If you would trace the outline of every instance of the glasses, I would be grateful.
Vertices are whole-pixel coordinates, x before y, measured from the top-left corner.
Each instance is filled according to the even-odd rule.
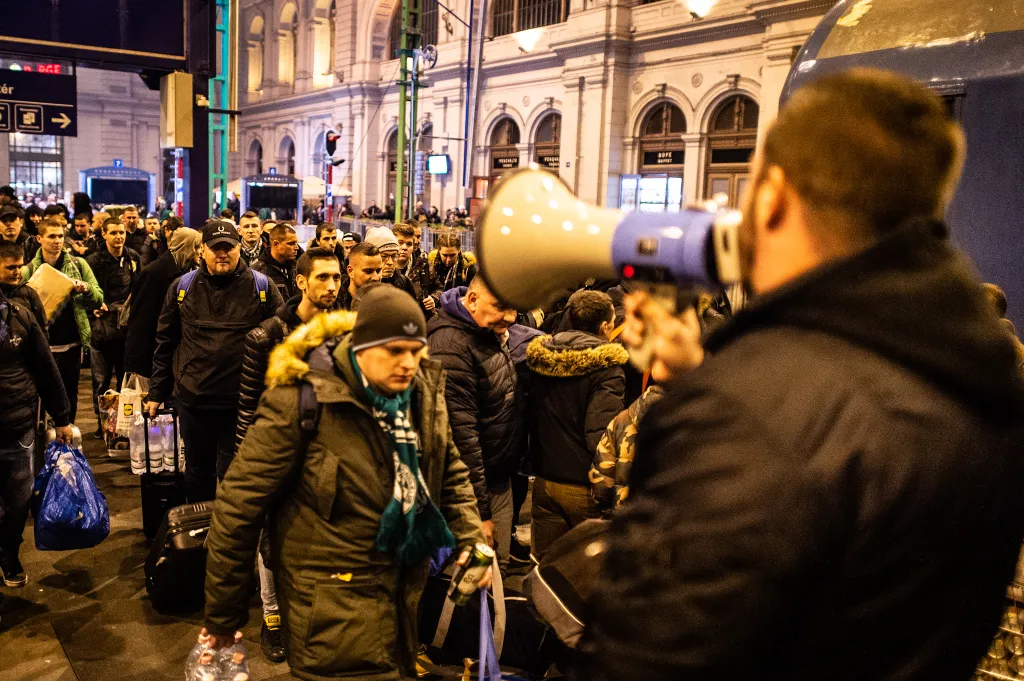
[[[380,255],[383,262],[393,261],[397,259],[398,253],[394,252],[389,252],[387,253],[381,252]]]

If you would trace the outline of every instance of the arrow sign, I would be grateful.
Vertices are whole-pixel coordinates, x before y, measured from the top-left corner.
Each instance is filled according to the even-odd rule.
[[[65,130],[72,122],[72,119],[68,117],[67,113],[61,112],[58,117],[51,118],[51,122],[60,124],[61,130]]]
[[[77,79],[73,72],[57,74],[0,69],[0,132],[18,132],[30,134],[77,136]]]

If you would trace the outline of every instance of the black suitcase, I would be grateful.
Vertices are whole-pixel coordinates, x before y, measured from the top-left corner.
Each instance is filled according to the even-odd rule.
[[[143,533],[149,540],[154,538],[169,509],[185,504],[184,477],[178,466],[179,451],[178,446],[177,418],[173,410],[166,410],[158,413],[174,415],[174,471],[151,472],[149,460],[149,440],[148,413],[143,413],[144,419],[148,422],[144,426],[145,458],[146,472],[140,476],[140,481],[143,517]]]
[[[204,542],[208,535],[212,516],[213,502],[194,503],[171,508],[158,530],[145,565],[146,587],[153,605],[158,612],[191,612],[199,609],[203,606],[207,551]]]

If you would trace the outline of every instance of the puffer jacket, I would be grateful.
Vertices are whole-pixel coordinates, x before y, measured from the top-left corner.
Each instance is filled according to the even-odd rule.
[[[463,287],[445,292],[442,296],[440,313],[429,321],[427,329],[431,357],[441,362],[447,374],[446,399],[450,406],[451,424],[457,448],[470,471],[482,518],[489,521],[491,514],[489,490],[501,491],[507,487],[521,457],[521,423],[517,401],[517,372],[510,352],[489,329],[479,327],[460,302],[467,290]]]
[[[276,287],[270,284],[266,302],[260,301],[253,273],[240,259],[236,272],[223,276],[212,276],[202,262],[187,293],[179,299],[176,280],[167,290],[158,324],[149,399],[162,403],[173,395],[184,404],[191,407],[234,408],[238,405],[242,358],[238,350],[244,346],[245,338],[249,331],[274,314],[284,304]]]
[[[623,408],[625,380],[622,366],[628,361],[628,354],[622,346],[580,331],[569,331],[550,336],[543,336],[532,340],[527,351],[527,360],[531,375],[531,392],[528,406],[531,449],[534,473],[546,480],[563,484],[588,485],[590,467],[602,434],[609,423]]]
[[[644,394],[612,420],[604,432],[598,445],[590,471],[590,479],[592,495],[601,510],[610,510],[616,508],[628,497],[630,473],[635,456],[635,443],[640,423],[650,407],[664,395],[664,390],[659,386],[651,386]]]
[[[395,681],[415,677],[418,604],[428,575],[428,561],[401,569],[390,556],[373,550],[383,511],[393,496],[394,475],[393,454],[387,437],[374,417],[350,362],[348,336],[334,350],[332,372],[310,370],[306,362],[310,351],[351,328],[355,315],[345,311],[318,316],[295,332],[273,351],[268,372],[268,386],[243,444],[219,488],[207,545],[209,553],[207,564],[205,625],[212,633],[229,635],[246,624],[258,541],[266,513],[274,508],[270,523],[271,549],[290,672],[302,680],[355,679],[362,681]],[[420,469],[433,502],[444,516],[460,547],[482,541],[481,525],[467,471],[454,444],[444,392],[444,375],[439,363],[424,359],[414,380],[411,420],[421,443]],[[310,382],[322,409],[317,432],[303,453],[299,422],[299,380]]]
[[[121,258],[116,258],[105,248],[88,256],[85,260],[90,266],[103,293],[104,303],[109,309],[98,317],[94,314],[89,316],[92,332],[91,342],[95,347],[107,342],[124,340],[126,332],[118,327],[118,316],[124,303],[131,293],[135,278],[141,270],[140,257],[135,251],[125,247]]]
[[[241,372],[238,416],[235,451],[239,449],[252,422],[261,396],[264,392],[267,369],[271,351],[302,323],[296,312],[302,297],[298,296],[291,299],[273,316],[251,330],[246,336],[244,357]]]
[[[70,424],[70,407],[57,366],[49,349],[45,333],[30,309],[17,299],[10,299],[0,290],[0,384],[3,388],[0,392],[0,442],[9,447],[36,426],[37,398],[41,397],[45,409],[58,428]]]
[[[86,348],[90,343],[92,334],[89,317],[92,310],[97,309],[103,304],[104,300],[102,291],[87,261],[83,258],[72,255],[69,251],[65,250],[58,259],[56,268],[71,279],[82,281],[88,286],[88,290],[81,293],[71,293],[67,304],[73,304],[73,311],[81,345]],[[41,249],[29,264],[23,268],[23,283],[28,282],[32,275],[44,263]]]

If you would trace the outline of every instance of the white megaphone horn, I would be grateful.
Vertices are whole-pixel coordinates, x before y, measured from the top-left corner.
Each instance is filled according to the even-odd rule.
[[[578,286],[588,278],[613,278],[665,285],[697,285],[713,289],[740,281],[738,232],[741,216],[738,211],[710,212],[690,209],[675,213],[630,213],[597,207],[577,199],[561,178],[532,164],[528,168],[508,174],[492,192],[477,222],[477,251],[481,273],[493,294],[522,311],[546,305],[554,293]]]

